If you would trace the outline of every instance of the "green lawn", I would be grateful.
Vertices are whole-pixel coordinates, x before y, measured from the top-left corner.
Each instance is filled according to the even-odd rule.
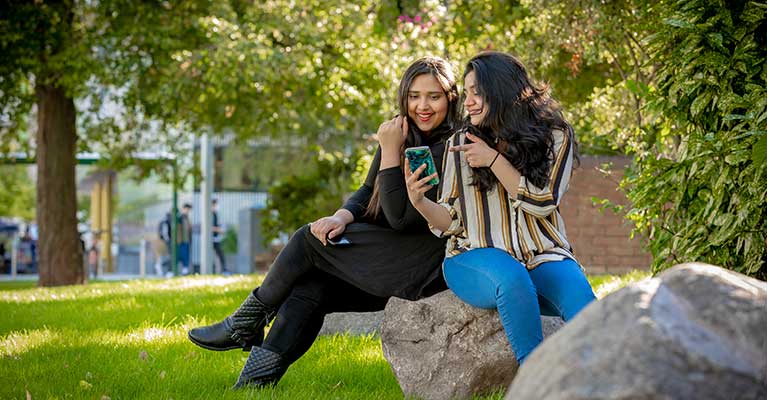
[[[381,350],[380,339],[376,336],[322,336],[306,355],[293,365],[275,389],[230,391],[248,354],[242,351],[210,352],[192,345],[185,336],[189,328],[218,321],[234,309],[261,278],[257,276],[235,276],[231,277],[197,277],[121,282],[98,282],[82,286],[38,289],[33,282],[0,282],[0,399],[76,398],[93,399],[192,399],[215,398],[238,399],[400,399],[403,395]],[[597,294],[602,286],[608,285],[611,291],[629,281],[638,279],[648,274],[636,274],[630,278],[594,277]],[[500,399],[504,396],[500,393],[488,398]]]

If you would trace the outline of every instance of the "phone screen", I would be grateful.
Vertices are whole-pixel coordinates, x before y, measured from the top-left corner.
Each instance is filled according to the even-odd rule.
[[[328,238],[327,241],[328,243],[335,246],[347,246],[351,244],[351,243],[348,238],[344,237],[346,236],[340,236],[342,237]]]
[[[418,147],[413,147],[405,149],[405,155],[409,161],[410,171],[412,173],[422,165],[427,163],[427,166],[419,178],[421,179],[437,172],[429,146],[420,146]],[[438,177],[435,177],[428,182],[431,185],[436,185],[440,182]]]

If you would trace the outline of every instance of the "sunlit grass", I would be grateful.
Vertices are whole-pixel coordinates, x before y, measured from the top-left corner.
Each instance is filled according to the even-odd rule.
[[[620,275],[596,275],[588,277],[597,298],[600,299],[613,292],[631,283],[640,281],[646,279],[651,278],[652,274],[648,271],[635,270],[626,274]]]
[[[218,321],[232,311],[261,280],[261,276],[201,277],[197,276],[164,280],[140,280],[120,282],[97,282],[82,286],[36,288],[34,282],[0,282],[0,399],[48,398],[121,399],[197,399],[212,398],[235,399],[401,399],[402,395],[390,367],[382,355],[379,336],[322,336],[304,357],[294,364],[275,389],[234,391],[230,389],[247,357],[243,351],[215,352],[203,350],[191,344],[186,337],[189,328]],[[623,277],[602,276],[590,278],[599,297],[631,281],[644,278],[648,273],[633,273]],[[503,399],[503,392],[498,392],[483,399]]]
[[[199,349],[187,340],[187,331],[192,327],[217,321],[233,310],[262,279],[258,276],[232,276],[228,277],[191,277],[166,280],[141,280],[121,282],[97,282],[82,286],[38,288],[32,283],[0,283],[0,399],[53,398],[193,399],[202,398],[337,399],[357,398],[396,399],[403,396],[381,350],[378,336],[349,337],[343,336],[321,337],[308,354],[292,366],[276,389],[230,391],[248,355],[243,351],[212,352]]]

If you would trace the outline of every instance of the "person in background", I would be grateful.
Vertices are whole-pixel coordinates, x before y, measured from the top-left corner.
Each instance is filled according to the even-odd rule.
[[[171,212],[166,212],[162,220],[158,223],[157,234],[160,240],[162,240],[165,244],[167,249],[170,250],[171,248]]]
[[[215,256],[214,260],[215,266],[215,270],[226,275],[231,274],[231,272],[227,270],[224,254],[222,248],[222,243],[224,236],[224,230],[220,222],[217,208],[218,200],[214,198],[211,203],[212,221],[212,239],[214,252]]]
[[[6,249],[4,240],[0,237],[0,273],[5,273],[10,271],[9,267],[7,270],[6,253]]]
[[[177,252],[178,262],[181,266],[180,270],[182,275],[186,275],[190,273],[191,269],[190,267],[192,231],[190,216],[192,205],[189,203],[184,203],[182,207],[181,212],[178,218],[177,245]]]
[[[24,232],[18,243],[18,264],[19,268],[18,271],[24,273],[36,273],[36,244],[31,234],[30,228],[28,226]]]
[[[155,266],[154,266],[156,275],[160,276],[173,277],[173,270],[170,258],[172,238],[172,232],[171,219],[172,211],[165,213],[165,214],[158,224],[156,238],[151,239],[151,244],[155,258]]]
[[[98,278],[100,253],[99,248],[99,233],[95,232],[92,235],[91,245],[87,248],[87,261],[89,276],[92,280]]]

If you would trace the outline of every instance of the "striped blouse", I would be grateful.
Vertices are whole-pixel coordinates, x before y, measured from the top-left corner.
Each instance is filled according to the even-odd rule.
[[[549,182],[544,188],[536,187],[523,176],[520,180],[517,196],[511,197],[499,181],[491,192],[483,193],[471,184],[471,169],[465,159],[463,152],[447,153],[443,160],[443,174],[437,202],[449,211],[453,221],[445,232],[430,226],[433,233],[439,237],[449,236],[446,252],[446,258],[474,249],[494,247],[504,250],[532,270],[543,262],[563,260],[567,258],[575,260],[571,247],[566,237],[564,222],[558,208],[562,196],[567,190],[573,162],[573,132],[568,128],[568,133],[558,130],[553,130],[554,144],[554,159],[549,175]],[[465,131],[460,131],[449,139],[446,147],[465,144]]]

